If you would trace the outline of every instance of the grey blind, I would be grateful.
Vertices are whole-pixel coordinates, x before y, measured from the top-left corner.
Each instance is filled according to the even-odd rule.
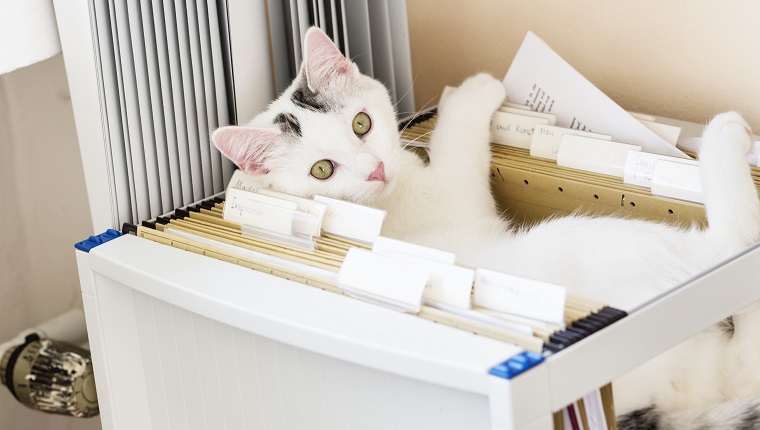
[[[94,53],[97,59],[102,127],[114,226],[151,219],[223,191],[235,166],[217,151],[209,141],[210,132],[219,126],[237,122],[236,112],[240,111],[243,123],[287,86],[296,75],[301,62],[301,41],[309,26],[318,25],[328,33],[344,53],[358,64],[362,72],[376,77],[388,86],[402,116],[414,110],[405,0],[268,0],[262,3],[245,0],[89,0]]]
[[[210,143],[209,134],[215,127],[233,122],[229,96],[230,92],[229,72],[231,61],[225,35],[219,30],[226,27],[227,14],[225,1],[203,0],[172,1],[92,0],[91,5],[91,21],[99,67],[101,110],[104,134],[104,149],[107,153],[109,176],[115,225],[150,219],[222,191],[234,168]]]

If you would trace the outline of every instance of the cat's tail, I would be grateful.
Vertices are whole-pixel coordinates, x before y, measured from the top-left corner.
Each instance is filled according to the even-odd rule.
[[[760,430],[760,398],[743,399],[719,404],[708,409],[671,412],[660,411],[654,407],[650,407],[634,411],[618,417],[617,422],[618,430],[710,430],[725,429]]]
[[[711,242],[714,246],[734,251],[750,245],[760,240],[760,202],[747,159],[747,155],[752,149],[752,134],[746,121],[737,112],[728,112],[717,115],[705,128],[699,153],[700,169],[705,197],[705,206],[708,223],[708,234]]]

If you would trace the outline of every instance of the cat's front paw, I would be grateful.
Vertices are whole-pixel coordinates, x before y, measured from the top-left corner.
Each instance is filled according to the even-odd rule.
[[[450,95],[445,98],[439,108],[443,111],[447,110],[462,109],[469,111],[474,109],[486,111],[490,113],[496,110],[503,102],[506,96],[506,91],[502,83],[487,73],[480,73],[466,79],[458,88],[454,89]]]
[[[726,150],[726,147],[734,147],[742,153],[749,153],[752,149],[752,140],[753,136],[750,126],[738,112],[728,112],[722,113],[714,117],[706,127],[703,134],[701,153],[708,151],[713,147],[717,150]]]

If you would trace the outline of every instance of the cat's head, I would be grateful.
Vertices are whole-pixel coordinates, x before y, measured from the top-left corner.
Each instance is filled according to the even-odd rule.
[[[355,64],[343,56],[327,35],[317,28],[311,28],[306,33],[303,45],[303,60],[300,72],[289,88],[264,111],[245,126],[222,127],[213,133],[212,140],[217,148],[248,174],[260,178],[262,183],[284,192],[309,197],[318,194],[343,199],[368,203],[387,194],[395,184],[401,151],[396,124],[396,115],[387,90],[380,82],[361,74]]]

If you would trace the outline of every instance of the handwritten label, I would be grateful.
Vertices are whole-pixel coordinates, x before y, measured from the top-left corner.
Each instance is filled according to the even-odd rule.
[[[564,308],[566,296],[566,287],[529,279],[485,269],[477,268],[475,276],[475,284],[473,298],[473,303],[478,306],[510,314],[539,320],[559,325],[564,323]]]
[[[430,277],[429,269],[410,263],[400,261],[365,250],[358,248],[350,248],[341,266],[339,274],[339,285],[340,289],[355,297],[406,312],[416,313],[420,310],[423,298],[423,293]]]
[[[322,225],[322,229],[326,232],[369,243],[372,243],[380,234],[383,222],[386,216],[386,212],[382,210],[368,207],[335,199],[322,196],[315,196],[313,200],[323,203],[327,205],[327,211],[324,217]]]
[[[233,174],[228,185],[228,189],[232,188],[245,191],[252,192],[256,192],[258,188],[262,186],[262,183],[255,178],[249,175],[238,169]]]
[[[651,190],[652,194],[654,195],[699,203],[704,203],[704,195],[701,178],[699,165],[661,160],[656,164],[652,179]]]
[[[288,235],[292,234],[293,214],[297,209],[296,203],[233,188],[228,188],[226,195],[223,217],[225,220],[251,226],[265,230]]]
[[[627,184],[642,186],[647,187],[651,187],[652,181],[657,163],[662,160],[685,163],[685,164],[698,165],[698,162],[694,160],[689,160],[638,151],[629,151],[625,163],[623,181]]]
[[[566,134],[589,137],[604,140],[612,140],[611,136],[548,125],[536,125],[535,127],[530,146],[530,155],[542,158],[556,160],[562,141],[562,137]]]
[[[526,149],[529,149],[532,138],[533,130],[536,125],[549,123],[548,119],[497,111],[493,115],[491,121],[491,139],[493,143]]]
[[[627,156],[629,150],[641,150],[641,147],[622,143],[566,134],[562,138],[559,152],[557,158],[557,164],[561,166],[579,169],[591,172],[623,178],[624,167]]]

